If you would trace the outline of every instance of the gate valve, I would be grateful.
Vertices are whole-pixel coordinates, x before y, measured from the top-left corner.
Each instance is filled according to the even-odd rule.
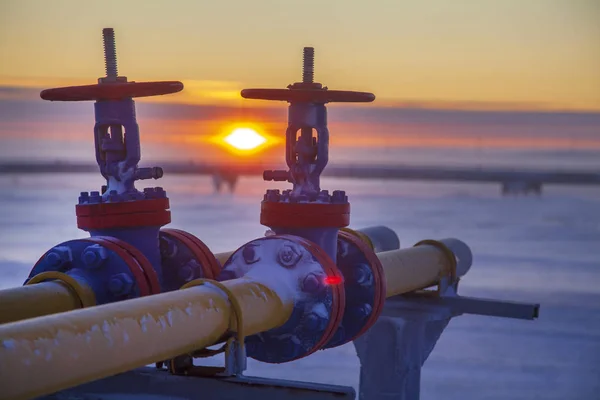
[[[219,264],[214,255],[203,242],[190,233],[174,229],[160,229],[171,222],[169,199],[162,187],[147,187],[139,192],[134,185],[136,180],[162,178],[162,168],[138,168],[141,156],[139,131],[133,98],[161,95],[182,91],[184,85],[178,81],[146,82],[128,82],[126,77],[118,76],[114,32],[112,28],[104,28],[103,33],[106,76],[99,79],[97,84],[49,89],[41,92],[41,99],[52,101],[95,101],[95,121],[94,132],[96,160],[106,184],[101,191],[81,192],[76,210],[78,228],[90,233],[90,238],[72,240],[55,246],[40,258],[31,271],[27,283],[36,283],[48,277],[92,289],[95,304],[104,304],[177,289],[190,280],[198,278],[214,278],[218,272]]]
[[[375,98],[375,94],[364,92],[331,90],[314,81],[314,48],[305,46],[303,53],[303,80],[290,85],[285,89],[244,89],[241,93],[243,98],[282,101],[290,102],[288,118],[288,127],[286,133],[286,162],[290,171],[265,171],[263,176],[265,180],[286,181],[293,183],[293,189],[289,195],[293,198],[298,198],[303,195],[308,196],[309,201],[316,201],[320,191],[320,176],[328,161],[329,133],[327,127],[327,117],[325,104],[332,102],[372,102]],[[317,131],[313,137],[313,129]]]
[[[106,76],[99,79],[96,85],[75,86],[43,90],[40,95],[42,99],[53,101],[79,101],[94,100],[95,116],[94,134],[96,159],[106,183],[101,191],[81,192],[76,210],[78,227],[90,233],[90,237],[63,242],[47,251],[34,266],[26,283],[33,284],[48,279],[61,281],[83,294],[88,287],[93,294],[93,300],[85,301],[85,305],[109,303],[178,289],[190,280],[198,278],[215,278],[220,267],[214,255],[202,241],[190,233],[175,229],[160,229],[171,222],[169,199],[162,187],[148,187],[139,192],[134,185],[135,180],[162,178],[162,168],[137,168],[140,157],[140,137],[133,98],[162,95],[182,91],[183,83],[176,81],[154,82],[128,82],[126,77],[118,75],[114,30],[106,27],[102,32],[104,41],[104,58],[106,66]]]
[[[43,90],[40,95],[42,99],[52,101],[86,101],[95,100],[95,114],[96,122],[94,130],[96,157],[102,175],[107,181],[107,187],[103,195],[104,200],[109,201],[109,195],[129,195],[133,193],[133,197],[144,197],[134,188],[134,181],[144,179],[160,179],[164,173],[160,167],[146,168],[137,168],[141,155],[139,130],[136,119],[134,97],[144,97],[161,95],[179,92],[183,89],[183,84],[178,81],[144,82],[128,82],[126,77],[118,75],[114,32],[113,28],[104,28],[103,33],[106,76],[98,79],[98,84],[90,85],[65,87]]]
[[[329,161],[329,132],[327,126],[327,112],[325,104],[332,102],[372,102],[375,98],[375,94],[363,92],[330,90],[314,80],[314,48],[305,46],[303,53],[303,74],[302,81],[289,85],[287,89],[244,89],[241,93],[243,98],[282,101],[289,101],[288,124],[286,132],[286,161],[289,171],[264,171],[264,180],[287,181],[293,183],[293,189],[281,193],[277,190],[268,190],[261,207],[261,224],[271,227],[276,232],[280,234],[281,230],[273,227],[286,228],[286,233],[297,234],[294,230],[321,228],[339,229],[348,225],[350,208],[345,191],[336,190],[330,195],[327,190],[320,190],[320,176]],[[316,238],[312,233],[304,236],[323,246],[323,241]],[[325,246],[326,251],[335,259],[335,249]],[[332,233],[331,238],[335,238],[337,233]]]
[[[357,236],[339,229],[349,225],[350,207],[345,191],[336,190],[331,193],[320,188],[320,176],[328,162],[329,137],[325,104],[331,102],[372,102],[376,97],[371,93],[329,90],[313,80],[314,70],[314,48],[304,47],[303,81],[289,85],[287,89],[246,89],[241,92],[243,98],[282,101],[289,101],[288,126],[286,132],[286,161],[289,171],[264,171],[264,180],[287,181],[293,184],[293,190],[267,190],[261,205],[260,223],[271,228],[273,234],[252,241],[234,252],[224,264],[218,280],[238,278],[256,269],[273,272],[279,268],[287,273],[293,273],[297,280],[297,293],[291,318],[280,327],[246,338],[246,349],[248,356],[264,362],[281,363],[304,357],[320,349],[339,346],[359,336],[376,321],[381,312],[385,298],[385,282],[382,268],[372,248]]]

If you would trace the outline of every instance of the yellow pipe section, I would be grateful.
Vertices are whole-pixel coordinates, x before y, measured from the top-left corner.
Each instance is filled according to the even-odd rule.
[[[386,281],[386,297],[390,297],[401,294],[410,292],[432,286],[439,282],[439,279],[442,274],[451,274],[453,267],[453,261],[448,254],[436,246],[423,244],[409,249],[395,250],[379,253],[377,255],[383,267]]]
[[[59,281],[50,281],[32,285],[8,289],[0,291],[0,324],[46,315],[78,309],[82,307],[81,303],[68,286]]]
[[[0,326],[0,399],[26,399],[48,394],[94,380],[106,377],[212,345],[225,336],[229,330],[236,331],[236,325],[227,296],[219,289],[211,285],[201,285],[173,292],[104,305],[7,324]],[[280,326],[290,317],[293,307],[293,295],[287,291],[287,285],[277,293],[265,285],[247,278],[240,278],[223,283],[239,301],[242,309],[244,331],[248,336]]]
[[[74,310],[95,305],[94,294],[89,288],[85,287],[66,274],[55,272],[46,272],[34,277],[26,286],[0,290],[0,324],[51,314]],[[346,228],[344,230],[354,235],[362,240],[373,249],[373,245],[368,235],[359,231]],[[235,251],[214,254],[216,258],[222,266]],[[41,282],[50,279],[55,280],[50,282]]]
[[[0,398],[25,399],[52,393],[210,346],[222,340],[228,331],[236,331],[235,319],[227,295],[215,286],[208,284],[171,292],[1,325],[0,327]],[[269,272],[223,282],[242,307],[244,333],[251,335],[281,326],[290,317],[296,293],[297,277],[275,264]],[[448,249],[438,245],[424,243],[412,248],[385,252],[377,254],[384,268],[388,297],[427,287],[437,283],[441,274],[452,273],[456,259]]]
[[[235,251],[231,251],[227,252],[219,253],[215,254],[215,257],[220,264],[222,266],[223,266]]]
[[[95,296],[90,288],[80,283],[70,276],[59,272],[43,272],[31,278],[25,286],[0,290],[0,324],[51,314],[74,310],[95,305]]]

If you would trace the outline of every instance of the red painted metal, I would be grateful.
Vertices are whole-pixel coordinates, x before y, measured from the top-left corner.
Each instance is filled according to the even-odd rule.
[[[365,242],[354,235],[344,231],[339,231],[338,237],[342,238],[358,248],[365,256],[371,268],[374,277],[373,284],[375,285],[374,304],[371,314],[360,331],[353,337],[348,339],[345,343],[349,342],[359,337],[363,334],[376,322],[382,311],[385,304],[386,296],[386,282],[383,267],[379,259],[373,250]]]
[[[125,214],[107,215],[99,215],[87,217],[77,217],[77,227],[83,230],[98,230],[103,229],[126,228],[156,226],[163,226],[169,224],[171,221],[171,213],[167,210],[162,210],[162,211],[146,213]]]
[[[298,228],[327,227],[335,227],[339,228],[348,226],[350,217],[350,203],[339,204],[317,203],[289,203],[262,201],[261,208],[260,223],[265,226],[274,227]]]
[[[241,96],[248,99],[256,99],[295,102],[323,103],[336,102],[371,102],[375,100],[375,95],[371,93],[351,91],[330,90],[314,88],[300,89],[290,88],[292,89],[245,89],[241,91]]]
[[[141,213],[166,210],[170,208],[169,199],[167,198],[162,198],[158,199],[152,199],[132,201],[128,201],[109,203],[84,204],[76,205],[76,216],[93,216],[119,214]]]
[[[159,199],[153,199],[110,203],[82,204],[76,206],[77,224],[80,229],[91,230],[153,226],[162,226],[171,223],[171,215],[169,209],[169,201],[166,197]]]
[[[211,271],[212,275],[204,275],[210,279],[215,279],[219,275],[221,270],[221,266],[219,262],[216,258],[213,252],[209,249],[207,245],[198,238],[192,234],[188,232],[177,229],[170,228],[162,230],[164,231],[167,230],[171,232],[176,231],[189,239],[203,255],[207,266]],[[201,265],[205,265],[204,263]]]
[[[104,236],[96,236],[95,238],[102,239],[115,244],[121,247],[133,257],[138,263],[142,269],[146,278],[150,290],[150,294],[157,294],[161,293],[161,288],[159,280],[155,270],[150,262],[144,254],[134,246],[124,241],[114,237]]]
[[[183,89],[183,84],[178,81],[163,81],[161,82],[129,82],[101,83],[93,85],[76,86],[55,88],[44,90],[40,93],[40,97],[45,100],[54,101],[87,101],[94,100],[98,101],[107,100],[118,100],[127,98],[144,97],[169,94],[178,92]]]
[[[192,253],[202,268],[203,277],[207,279],[216,279],[214,264],[218,264],[218,262],[210,250],[205,246],[204,246],[208,252],[208,255],[202,247],[197,245],[185,232],[177,229],[168,228],[166,229],[162,229],[161,232],[171,236],[183,243]]]
[[[83,241],[99,244],[109,250],[114,252],[116,254],[125,262],[133,276],[140,293],[140,296],[152,295],[152,291],[145,272],[139,261],[123,247],[119,244],[104,239],[99,237],[82,238]]]

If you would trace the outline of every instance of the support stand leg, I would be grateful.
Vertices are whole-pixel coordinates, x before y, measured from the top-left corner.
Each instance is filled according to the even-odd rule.
[[[402,317],[386,315],[386,311],[369,331],[354,342],[361,365],[359,395],[359,400],[418,400],[420,396],[420,386],[421,368],[447,325],[452,315],[448,308],[437,308],[433,310],[408,310],[402,311]],[[394,310],[394,315],[399,312]]]

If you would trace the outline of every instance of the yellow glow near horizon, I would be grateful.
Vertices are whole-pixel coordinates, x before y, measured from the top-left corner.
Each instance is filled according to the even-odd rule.
[[[142,100],[204,104],[243,104],[238,90],[248,87],[281,87],[299,79],[302,47],[310,44],[316,49],[317,80],[331,88],[374,92],[378,102],[457,103],[502,105],[513,104],[519,108],[600,110],[600,2],[596,0],[455,0],[406,1],[380,0],[375,3],[356,0],[285,2],[232,0],[227,2],[114,0],[100,2],[25,0],[1,0],[0,9],[0,80],[11,86],[18,86],[18,81],[40,80],[42,88],[53,87],[46,80],[70,79],[89,84],[105,73],[100,28],[115,27],[120,73],[132,80],[184,80],[185,89],[181,93]],[[247,102],[254,107],[267,106],[270,102]],[[107,18],[105,9],[120,10]],[[7,97],[17,92],[6,90],[3,96]],[[200,44],[196,39],[211,37]]]
[[[229,135],[224,138],[224,141],[238,150],[252,150],[262,145],[267,141],[265,137],[261,135],[252,128],[235,128]]]

